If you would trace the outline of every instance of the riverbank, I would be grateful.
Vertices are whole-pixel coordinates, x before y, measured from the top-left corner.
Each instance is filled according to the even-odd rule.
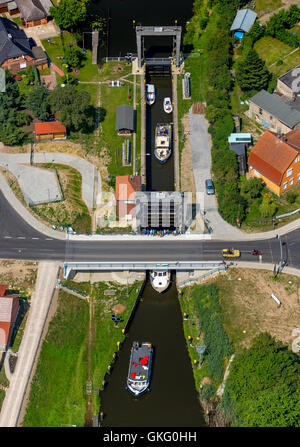
[[[57,310],[49,325],[49,329],[42,347],[35,375],[33,379],[29,400],[22,426],[40,427],[56,427],[73,425],[80,426],[91,426],[93,422],[93,415],[97,415],[100,407],[99,394],[108,366],[112,364],[114,355],[118,348],[116,343],[124,341],[123,330],[133,308],[141,282],[136,282],[128,287],[115,283],[81,283],[66,281],[66,284],[83,291],[87,294],[88,299],[81,299],[60,289]],[[110,317],[111,313],[118,314],[122,321],[115,325]]]
[[[222,395],[222,391],[220,387],[223,383],[226,369],[229,364],[232,354],[237,355],[245,349],[249,349],[252,341],[259,333],[266,332],[291,349],[294,338],[292,335],[293,329],[297,327],[300,316],[298,308],[300,279],[294,275],[280,274],[275,281],[271,272],[262,270],[230,269],[225,273],[220,274],[216,277],[182,289],[179,298],[184,320],[184,331],[195,378],[196,387],[206,418],[207,424],[211,426],[226,426],[230,424],[220,405]],[[201,368],[198,368],[199,356],[195,347],[205,345],[206,349],[202,357]],[[270,297],[273,292],[281,301],[280,309]]]

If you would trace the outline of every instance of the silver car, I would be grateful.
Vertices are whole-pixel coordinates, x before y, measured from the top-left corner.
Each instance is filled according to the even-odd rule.
[[[206,179],[205,181],[206,193],[209,195],[213,195],[215,192],[214,186],[212,180],[210,179]]]

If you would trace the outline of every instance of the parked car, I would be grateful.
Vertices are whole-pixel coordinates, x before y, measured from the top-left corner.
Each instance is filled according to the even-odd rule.
[[[206,193],[209,195],[213,195],[215,192],[214,186],[212,180],[210,179],[206,179],[205,181]]]

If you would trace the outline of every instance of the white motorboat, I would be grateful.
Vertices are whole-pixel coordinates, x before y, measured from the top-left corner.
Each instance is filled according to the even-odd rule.
[[[157,160],[161,163],[163,163],[167,161],[171,154],[172,132],[172,123],[165,124],[161,124],[157,123],[155,131],[155,142],[154,155]]]
[[[164,110],[166,113],[171,113],[173,109],[171,99],[169,97],[165,97],[167,98],[164,98],[163,104]]]
[[[146,84],[146,101],[148,105],[152,105],[155,101],[155,86],[152,84]]]
[[[170,282],[170,278],[171,276],[169,271],[165,270],[156,270],[150,272],[150,282],[153,289],[160,293],[161,293],[166,290],[169,286]]]

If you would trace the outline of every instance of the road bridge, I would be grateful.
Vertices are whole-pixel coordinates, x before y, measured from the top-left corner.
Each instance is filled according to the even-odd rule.
[[[134,271],[157,270],[179,270],[183,271],[204,270],[209,270],[224,265],[223,262],[205,261],[206,262],[198,261],[188,262],[174,261],[159,263],[151,261],[147,262],[64,262],[64,277],[68,280],[73,272],[82,271]]]

